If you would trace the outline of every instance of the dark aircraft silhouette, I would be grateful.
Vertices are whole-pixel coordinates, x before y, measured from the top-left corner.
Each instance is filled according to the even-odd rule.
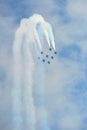
[[[44,62],[45,62],[45,59],[41,60]]]
[[[43,54],[43,51],[41,51],[41,54]]]
[[[57,54],[56,50],[54,53],[55,54]]]
[[[50,55],[46,55],[46,58],[50,57],[48,56]]]
[[[49,64],[50,64],[50,61],[46,62]]]
[[[38,57],[38,60],[42,61],[44,63],[47,62],[49,65],[51,62],[50,60],[53,60],[55,57],[56,54],[58,53],[55,51],[52,50],[52,48],[49,48],[49,51],[52,51],[52,52],[47,52],[48,54],[45,53],[45,52],[42,51],[40,52],[41,55]],[[52,53],[53,55],[51,55]],[[51,56],[50,55],[51,55]],[[46,59],[45,58],[46,58]],[[47,60],[48,59],[48,60]]]
[[[51,59],[54,59],[53,55],[52,57],[51,55]]]
[[[51,49],[53,48],[49,48],[49,51],[53,50]]]

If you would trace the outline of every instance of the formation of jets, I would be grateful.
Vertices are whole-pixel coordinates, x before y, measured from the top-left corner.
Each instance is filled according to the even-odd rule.
[[[51,57],[49,53],[49,55],[47,54],[45,55],[43,51],[40,52],[41,56],[37,58],[39,59],[38,60],[42,61],[44,64],[45,62],[49,64],[52,62],[49,60],[53,60],[55,55],[58,53],[56,51],[52,53],[54,53],[54,57],[52,54]],[[49,51],[52,51],[52,48],[49,48]]]

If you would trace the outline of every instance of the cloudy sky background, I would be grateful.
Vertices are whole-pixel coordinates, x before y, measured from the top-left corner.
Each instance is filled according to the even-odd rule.
[[[87,128],[87,107],[86,109],[87,103],[87,79],[86,81],[87,73],[87,1],[83,0],[43,0],[45,1],[37,0],[26,0],[22,1],[16,0],[15,1],[11,0],[0,0],[0,129],[3,130],[10,130],[11,128],[11,118],[12,120],[11,110],[12,106],[11,101],[12,77],[12,49],[14,38],[15,32],[19,25],[22,18],[27,18],[31,16],[32,14],[37,13],[41,14],[47,21],[51,23],[54,32],[57,50],[58,52],[57,56],[56,63],[55,65],[48,68],[48,73],[46,93],[47,105],[47,107],[49,111],[49,119],[50,125],[52,130],[86,130]],[[48,81],[53,81],[51,82]]]

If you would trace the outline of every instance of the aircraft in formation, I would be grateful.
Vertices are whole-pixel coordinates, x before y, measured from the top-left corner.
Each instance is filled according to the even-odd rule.
[[[52,51],[52,56],[48,51],[48,54],[46,54],[42,51],[39,53],[42,54],[38,57],[38,61],[39,60],[44,63],[46,62],[46,63],[50,64],[51,63],[51,59],[52,60],[56,57],[54,56],[58,53],[56,52],[57,51],[53,52],[52,48],[49,48],[49,51]]]

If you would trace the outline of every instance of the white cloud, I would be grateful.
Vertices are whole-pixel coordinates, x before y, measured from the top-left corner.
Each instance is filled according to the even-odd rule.
[[[70,0],[72,1],[68,0],[68,4],[67,8],[68,14],[69,14],[71,18],[80,19],[81,21],[86,20],[87,20],[87,1],[85,0]]]
[[[56,11],[57,6],[54,1],[55,0],[49,0],[51,1],[47,0],[42,1],[38,0],[34,0],[30,1],[27,0],[22,3],[29,5],[28,4],[32,6],[32,13],[40,13],[41,15],[48,16],[52,14],[55,9]],[[26,12],[30,11],[29,10],[29,9],[28,7]]]
[[[76,62],[68,60],[65,60],[58,58],[58,61],[53,63],[50,67],[47,68],[47,73],[46,90],[46,99],[48,111],[48,114],[50,118],[50,124],[54,123],[52,122],[57,122],[57,127],[58,127],[62,130],[67,130],[67,129],[71,130],[75,129],[80,130],[80,124],[82,127],[82,118],[78,110],[79,108],[76,103],[72,101],[73,95],[72,97],[72,92],[75,91],[75,87],[78,82],[83,79],[84,79],[84,73],[81,68],[81,65]],[[55,114],[56,112],[56,116]],[[53,69],[54,68],[56,69]]]
[[[81,125],[82,127],[81,117],[79,116],[77,116],[77,112],[75,116],[75,114],[67,115],[61,119],[59,120],[60,128],[62,130],[80,130]]]
[[[50,14],[49,20],[51,23],[54,29],[56,43],[58,47],[58,48],[60,51],[63,46],[73,44],[73,43],[78,45],[81,49],[83,54],[85,50],[85,54],[86,52],[87,44],[86,45],[87,38],[86,33],[87,35],[87,25],[86,27],[87,21],[86,23],[87,19],[87,10],[86,5],[87,7],[87,2],[82,0],[68,0],[67,5],[65,9],[67,14],[66,15],[71,19],[68,22],[68,23],[61,22],[61,17],[58,16],[60,15],[55,15],[51,16]],[[66,16],[65,18],[67,19]],[[83,55],[85,56],[87,55]],[[83,49],[84,48],[86,49]]]
[[[12,44],[14,37],[14,33],[16,29],[17,24],[15,24],[14,20],[15,22],[15,18],[13,17],[2,17],[1,15],[0,20],[0,29],[1,27],[0,34],[0,44],[1,46],[8,47],[10,43],[11,44]]]
[[[79,112],[77,112],[81,109],[78,107],[76,103],[71,101],[71,94],[74,89],[75,91],[75,85],[81,80],[85,78],[84,72],[80,63],[73,61],[69,59],[63,59],[58,57],[57,62],[49,66],[51,67],[47,67],[47,71],[46,75],[47,79],[46,84],[47,82],[46,89],[46,96],[47,106],[49,113],[48,112],[50,119],[50,124],[57,121],[57,127],[59,123],[62,130],[80,130],[80,126],[83,126],[82,122],[83,118],[81,117]],[[87,2],[82,0],[68,0],[68,2],[66,8],[68,16],[73,19],[68,23],[67,24],[59,22],[61,21],[61,20],[59,15],[55,15],[54,11],[58,9],[58,5],[55,4],[53,0],[47,1],[49,0],[40,1],[36,0],[32,0],[31,3],[33,5],[34,9],[32,9],[32,13],[37,13],[37,12],[43,15],[47,20],[47,21],[51,23],[54,29],[55,36],[56,40],[56,46],[57,44],[59,50],[61,50],[63,46],[69,45],[74,43],[75,44],[76,44],[81,48],[83,56],[86,56],[87,52],[87,41],[85,40],[78,41],[77,37],[81,37],[87,33],[86,24],[87,9],[86,8]],[[0,32],[1,37],[0,38],[0,42],[4,44],[5,44],[3,48],[0,49],[0,59],[1,63],[0,64],[7,68],[9,70],[8,74],[10,71],[10,66],[8,65],[10,61],[8,53],[8,48],[9,48],[7,44],[10,44],[12,48],[12,46],[11,42],[13,42],[14,34],[15,31],[17,26],[14,22],[14,18],[9,18],[1,17],[0,20],[1,23],[0,28],[4,27],[3,28]],[[24,4],[29,4],[29,1],[24,1]],[[29,8],[27,8],[26,11],[27,15],[29,12]],[[57,112],[57,117],[54,117],[55,113],[56,112]],[[7,48],[4,48],[6,44]],[[58,116],[59,113],[60,116]],[[64,118],[63,116],[64,113]]]
[[[8,129],[10,129],[11,125],[10,126],[11,122],[10,124],[11,120],[10,122],[11,116],[11,94],[12,78],[11,80],[12,76],[12,62],[11,47],[14,37],[14,33],[16,28],[16,24],[12,21],[14,21],[14,18],[8,17],[0,17],[0,68],[2,71],[1,76],[3,76],[3,72],[5,77],[4,76],[3,82],[1,79],[0,82],[0,121],[1,119],[0,125],[0,129],[4,129],[3,130],[7,128]]]

